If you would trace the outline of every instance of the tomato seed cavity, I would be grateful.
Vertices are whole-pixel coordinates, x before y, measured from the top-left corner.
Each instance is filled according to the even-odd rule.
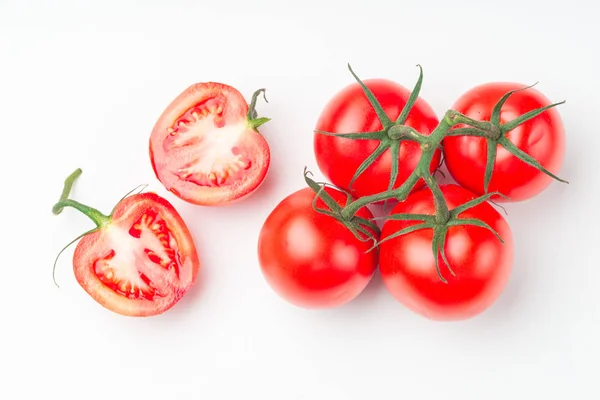
[[[132,271],[136,269],[136,265],[127,265],[123,263],[140,258],[138,253],[130,257],[127,251],[136,252],[136,245],[119,249],[123,253],[120,258],[114,249],[103,257],[97,260],[94,265],[94,271],[102,283],[109,287],[116,292],[126,297],[151,300],[160,295],[150,279],[140,271]],[[172,236],[165,222],[155,210],[147,210],[131,227],[128,232],[133,239],[142,241],[151,248],[144,248],[142,254],[146,255],[148,261],[160,266],[166,270],[172,271],[179,277],[179,269],[176,251],[172,246]]]

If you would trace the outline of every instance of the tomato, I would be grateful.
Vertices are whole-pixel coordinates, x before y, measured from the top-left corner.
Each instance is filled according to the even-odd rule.
[[[312,204],[316,193],[310,188],[304,188],[293,193],[280,202],[268,216],[260,232],[258,244],[258,256],[261,270],[266,280],[276,293],[289,302],[297,306],[307,308],[328,308],[340,306],[352,300],[366,287],[373,275],[377,265],[377,249],[367,252],[372,246],[372,242],[358,240],[349,229],[333,217],[314,211]],[[337,190],[327,188],[326,190],[339,205],[345,204],[346,196]],[[374,217],[367,208],[362,208],[356,215],[365,218]],[[327,209],[320,197],[317,202],[317,207]]]
[[[417,230],[388,240],[390,236],[402,229],[421,222],[387,220],[382,228],[379,260],[381,276],[386,287],[395,299],[418,314],[433,320],[460,320],[470,318],[481,313],[495,302],[506,285],[512,269],[513,257],[513,239],[508,223],[490,204],[485,202],[458,214],[458,219],[476,218],[486,223],[500,235],[504,244],[488,229],[476,226],[463,225],[449,227],[444,247],[447,260],[455,276],[450,273],[439,251],[438,256],[439,270],[446,283],[437,274],[433,253],[433,229],[429,228]],[[433,196],[428,188],[410,194],[405,201],[396,204],[390,215],[405,213],[435,215]],[[476,198],[474,194],[455,184],[440,185],[450,210]]]
[[[69,199],[59,201],[54,209],[57,215],[66,206],[74,207],[88,216],[97,224],[96,228],[83,235],[74,252],[73,259],[73,269],[76,280],[87,293],[98,303],[111,311],[127,316],[150,316],[160,314],[174,306],[186,293],[196,280],[200,265],[199,259],[192,236],[182,218],[168,201],[154,193],[142,193],[125,197],[114,208],[108,217],[96,210]]]
[[[565,151],[565,132],[563,123],[556,108],[552,108],[506,133],[506,138],[524,152],[532,157],[553,174],[557,174],[563,162]],[[501,146],[497,144],[497,154],[488,192],[500,192],[509,198],[498,197],[493,200],[517,202],[529,199],[539,194],[551,183],[553,178],[520,160]],[[443,151],[447,168],[454,180],[462,186],[477,194],[484,194],[484,177],[486,166],[488,145],[486,139],[478,137],[458,136],[444,138]],[[472,88],[459,98],[452,108],[470,118],[481,121],[490,121],[493,109],[498,100],[509,91],[525,88],[525,85],[516,83],[488,83]],[[534,88],[513,93],[501,109],[500,124],[508,122],[528,112],[552,104],[545,96]]]
[[[376,194],[387,190],[390,182],[392,167],[392,155],[389,148],[355,180],[350,191],[349,184],[359,166],[379,147],[380,141],[373,139],[357,140],[326,135],[315,132],[314,137],[314,151],[319,169],[331,183],[351,192],[355,197],[359,197]],[[376,132],[384,128],[359,83],[355,82],[344,88],[332,97],[322,111],[316,125],[316,130],[337,133]],[[383,79],[371,79],[362,81],[374,94],[388,117],[393,121],[398,118],[411,93],[408,89],[392,81]],[[428,135],[435,129],[439,122],[432,108],[419,96],[405,123],[422,134]],[[405,140],[400,142],[398,165],[398,174],[394,188],[399,187],[414,170],[422,154],[419,143]],[[442,152],[437,150],[431,163],[431,172],[438,167]],[[421,179],[415,188],[421,187],[424,183]]]
[[[156,122],[150,137],[150,158],[153,169],[157,177],[164,186],[180,198],[190,203],[200,205],[222,205],[243,199],[256,191],[266,178],[270,163],[270,148],[264,137],[256,129],[269,119],[265,118],[255,118],[253,104],[250,109],[241,93],[231,86],[219,83],[210,82],[192,84],[171,102]]]

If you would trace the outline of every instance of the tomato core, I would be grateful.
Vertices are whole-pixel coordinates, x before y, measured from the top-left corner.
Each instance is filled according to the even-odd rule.
[[[250,168],[252,164],[250,158],[244,155],[236,144],[246,129],[245,121],[241,120],[228,125],[223,117],[225,97],[218,96],[196,104],[188,109],[168,130],[169,134],[163,139],[163,147],[168,158],[169,169],[180,179],[201,186],[215,187],[233,185],[244,178],[244,172]]]

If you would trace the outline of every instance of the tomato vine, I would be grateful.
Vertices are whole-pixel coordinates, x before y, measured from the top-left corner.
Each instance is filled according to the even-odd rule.
[[[359,239],[373,241],[373,249],[384,241],[422,229],[433,229],[432,249],[439,278],[445,282],[438,265],[438,256],[440,256],[450,272],[455,275],[445,256],[444,246],[448,231],[451,226],[470,225],[489,230],[503,243],[502,237],[491,227],[483,221],[478,219],[458,218],[459,214],[491,199],[495,196],[508,197],[497,191],[488,192],[498,145],[502,147],[523,162],[535,168],[558,181],[568,183],[542,166],[539,162],[512,143],[506,136],[508,132],[564,102],[553,103],[525,113],[505,123],[500,122],[500,112],[503,106],[512,95],[520,91],[530,89],[533,85],[521,89],[508,91],[495,105],[489,121],[477,121],[453,109],[448,110],[430,135],[425,135],[405,124],[411,110],[419,96],[423,80],[423,70],[419,64],[419,76],[407,102],[397,119],[393,121],[388,117],[375,96],[348,65],[349,70],[361,87],[378,117],[383,129],[375,132],[360,132],[336,133],[319,130],[314,131],[319,134],[338,137],[350,140],[377,140],[381,142],[356,170],[351,180],[350,185],[389,148],[392,156],[392,167],[388,189],[376,194],[355,198],[347,191],[337,188],[346,194],[348,199],[346,205],[342,208],[323,188],[334,185],[316,182],[309,176],[310,172],[305,169],[304,176],[307,183],[324,203],[328,205],[329,210],[319,209],[313,204],[315,211],[326,214],[340,221]],[[460,206],[449,209],[439,184],[430,168],[436,150],[441,148],[443,139],[450,136],[470,136],[486,138],[488,149],[484,181],[484,194]],[[382,217],[386,219],[421,222],[400,230],[380,241],[371,233],[376,225],[371,221],[355,216],[359,209],[374,203],[395,199],[401,202],[406,199],[421,178],[434,197],[435,215],[417,214],[398,214]],[[405,181],[398,187],[393,190],[398,174],[399,145],[403,141],[417,142],[422,151],[419,162]]]

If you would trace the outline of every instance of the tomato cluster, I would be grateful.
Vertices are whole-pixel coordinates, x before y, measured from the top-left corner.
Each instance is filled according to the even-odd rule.
[[[305,169],[306,186],[289,195],[277,205],[264,222],[258,238],[258,262],[266,281],[283,299],[302,308],[333,308],[352,301],[365,289],[378,269],[390,294],[414,312],[435,320],[467,319],[484,311],[500,296],[510,276],[513,262],[513,242],[510,227],[491,201],[522,201],[536,196],[557,177],[565,152],[565,129],[553,103],[532,87],[511,83],[493,83],[477,86],[463,94],[442,117],[420,95],[422,69],[413,91],[387,79],[362,80],[350,69],[356,81],[333,95],[318,117],[313,136],[313,148],[318,167],[329,183],[317,183]],[[130,316],[159,315],[174,306],[194,284],[201,262],[188,227],[174,207],[164,198],[153,193],[127,194],[108,215],[69,198],[72,185],[82,172],[79,168],[67,178],[60,198],[53,208],[55,215],[70,206],[87,215],[97,227],[83,234],[72,259],[76,280],[96,302],[117,313]],[[270,147],[257,128],[271,119],[257,116],[256,102],[265,89],[256,90],[249,104],[237,89],[221,83],[208,82],[191,85],[170,103],[156,121],[149,140],[149,161],[158,181],[176,197],[198,206],[220,206],[243,200],[258,190],[270,169]],[[443,161],[455,183],[440,185],[435,176]],[[381,218],[374,218],[373,205],[395,205]]]
[[[505,218],[489,203],[493,200],[508,202],[530,199],[546,188],[561,166],[565,149],[564,127],[554,105],[534,88],[514,83],[490,83],[475,87],[463,94],[446,114],[438,119],[431,107],[419,94],[422,81],[422,71],[413,92],[390,80],[376,79],[362,81],[350,70],[357,81],[336,93],[325,106],[317,121],[314,136],[314,152],[319,169],[330,183],[321,186],[306,175],[306,180],[314,190],[301,189],[278,204],[264,224],[258,244],[259,261],[266,279],[277,293],[293,304],[314,308],[337,307],[350,301],[360,294],[378,267],[385,286],[395,299],[418,314],[434,320],[458,320],[472,317],[486,310],[499,297],[508,281],[513,265],[513,243],[511,230]],[[384,215],[382,228],[366,232],[365,218],[373,222],[368,206],[395,200],[395,206]],[[441,154],[455,183],[440,185],[433,175],[440,165]],[[329,204],[314,205],[313,199],[329,199]]]

